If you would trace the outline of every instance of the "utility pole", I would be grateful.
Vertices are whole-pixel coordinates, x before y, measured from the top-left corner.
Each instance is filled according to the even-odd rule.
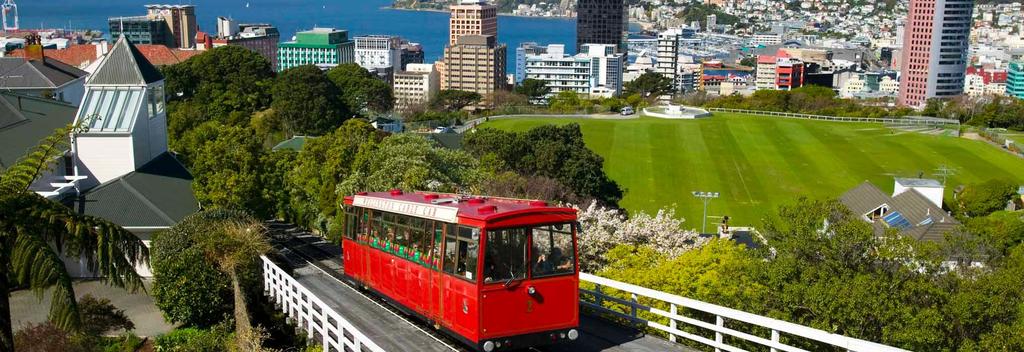
[[[706,232],[707,212],[709,203],[712,199],[719,198],[720,194],[719,192],[712,192],[696,191],[691,192],[696,198],[700,198],[703,202],[703,214],[702,229],[701,234],[704,234]]]
[[[935,176],[941,177],[943,186],[945,187],[947,182],[948,178],[956,174],[956,170],[950,167],[943,163],[940,167],[935,169],[936,173],[932,174]]]

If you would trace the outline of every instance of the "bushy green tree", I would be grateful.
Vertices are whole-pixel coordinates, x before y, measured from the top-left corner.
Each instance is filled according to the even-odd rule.
[[[350,111],[354,113],[360,113],[365,110],[377,112],[389,112],[393,107],[394,98],[391,88],[388,84],[357,64],[350,63],[340,65],[328,71],[327,77],[339,88],[342,100]]]
[[[523,175],[543,176],[557,180],[573,191],[577,196],[595,199],[606,205],[616,206],[624,193],[617,183],[609,178],[602,169],[604,159],[586,147],[578,123],[563,126],[544,125],[523,133],[507,132],[485,128],[466,135],[463,143],[464,149],[481,158],[491,154],[506,167]]]
[[[271,105],[275,112],[279,116],[289,132],[293,134],[319,136],[334,130],[353,114],[341,100],[341,95],[337,86],[316,66],[305,65],[285,70],[279,74],[273,85],[272,91],[273,101]]]
[[[553,97],[549,99],[549,106],[551,111],[561,113],[576,113],[589,107],[592,105],[586,99],[582,99],[575,91],[565,90],[567,91],[562,91]]]
[[[551,88],[548,86],[546,81],[539,80],[535,79],[527,78],[514,88],[515,93],[526,95],[530,102],[540,102],[547,94],[551,93]]]
[[[965,223],[966,232],[985,240],[988,245],[992,246],[993,251],[997,254],[1006,255],[1013,248],[1024,243],[1024,221],[1019,213],[1007,211],[999,211],[986,216],[967,219]]]
[[[256,221],[252,217],[242,211],[226,210],[208,210],[188,216],[172,228],[155,234],[152,241],[153,254],[152,263],[154,278],[151,295],[167,321],[184,325],[205,328],[215,326],[231,316],[233,311],[233,292],[230,278],[218,269],[216,265],[206,254],[202,245],[205,236],[211,236],[211,229],[223,223],[233,221]],[[247,293],[250,297],[260,294],[262,287],[258,287],[260,268],[256,261],[244,265],[239,274],[240,286],[248,288]]]
[[[362,121],[353,119],[345,122],[340,128],[324,136],[308,140],[301,151],[296,156],[293,165],[285,175],[285,181],[291,188],[291,205],[290,210],[294,212],[295,221],[322,232],[326,232],[337,213],[339,202],[335,187],[350,175],[357,154],[363,148],[370,148],[372,143],[382,138],[370,125]]]
[[[650,72],[646,72],[637,78],[625,84],[624,89],[626,95],[636,94],[645,99],[650,99],[665,95],[671,94],[674,92],[672,80],[658,73]]]
[[[1007,181],[995,180],[991,180],[977,184],[968,184],[956,197],[956,203],[959,216],[974,217],[985,216],[994,212],[1004,209],[1010,199],[1016,195],[1017,186]]]
[[[208,208],[243,209],[251,211],[262,218],[272,216],[275,211],[272,207],[272,203],[266,201],[263,196],[264,185],[262,178],[265,173],[263,162],[264,149],[261,141],[250,128],[221,126],[216,128],[217,133],[200,145],[191,158],[191,169],[194,175],[193,189],[198,200]]]
[[[363,191],[384,191],[396,188],[406,190],[425,190],[443,192],[453,192],[464,190],[480,181],[481,174],[478,168],[478,161],[466,152],[444,148],[421,136],[409,134],[391,135],[379,142],[360,149],[353,166],[352,171],[338,187],[339,196],[352,194]]]
[[[432,109],[451,112],[458,111],[466,107],[480,102],[482,97],[479,93],[459,90],[442,90],[434,97],[430,101],[429,105]]]

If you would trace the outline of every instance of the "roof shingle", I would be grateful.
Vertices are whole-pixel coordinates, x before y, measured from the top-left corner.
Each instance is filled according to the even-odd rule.
[[[146,85],[163,79],[162,75],[128,39],[121,37],[106,56],[90,79],[88,83],[95,85]]]

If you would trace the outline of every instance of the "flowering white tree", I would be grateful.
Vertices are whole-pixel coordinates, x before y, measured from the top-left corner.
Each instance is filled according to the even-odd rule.
[[[674,257],[686,251],[701,246],[711,239],[702,237],[695,231],[682,229],[684,219],[676,218],[675,210],[670,207],[661,209],[653,216],[642,212],[635,214],[632,218],[628,218],[618,210],[598,206],[596,202],[592,202],[586,209],[575,207],[579,212],[578,217],[581,226],[578,242],[581,270],[594,272],[605,265],[604,253],[620,244],[639,246],[648,246],[670,257]]]

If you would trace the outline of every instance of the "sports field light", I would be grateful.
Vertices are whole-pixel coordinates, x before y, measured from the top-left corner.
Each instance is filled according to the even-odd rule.
[[[720,194],[719,192],[692,191],[692,195],[703,200],[704,206],[703,220],[702,225],[702,229],[701,234],[704,234],[706,232],[707,212],[709,202],[713,199],[719,198]]]

